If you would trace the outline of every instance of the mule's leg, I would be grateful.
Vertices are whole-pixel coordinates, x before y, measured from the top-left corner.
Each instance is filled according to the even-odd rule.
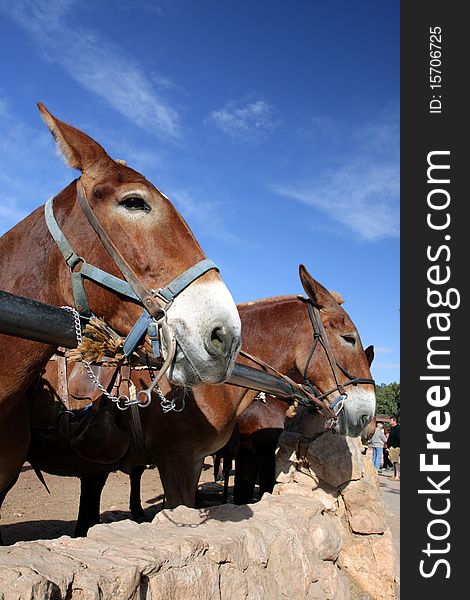
[[[145,521],[145,514],[141,504],[141,479],[146,467],[144,465],[133,468],[130,475],[130,501],[129,506],[133,519],[138,522],[142,522]]]
[[[74,533],[74,537],[86,537],[89,528],[100,522],[100,501],[102,491],[107,479],[108,473],[96,475],[86,476],[80,478],[80,500],[78,517]]]
[[[255,447],[259,473],[259,492],[260,500],[265,492],[272,493],[275,483],[275,451],[277,446],[277,442],[257,446]]]
[[[176,455],[168,451],[167,455],[159,459],[157,463],[165,495],[165,508],[174,508],[180,505],[195,507],[196,499],[197,486],[204,462],[204,458],[200,459],[185,455]]]
[[[215,454],[211,456],[213,456],[214,466],[214,481],[217,482],[222,479],[221,478],[221,457],[219,454]]]
[[[223,503],[227,503],[229,487],[230,473],[231,473],[233,460],[231,458],[225,457],[223,463],[223,478],[224,484],[223,499]]]
[[[6,489],[17,477],[25,461],[30,441],[30,428],[28,406],[26,399],[23,396],[0,421],[1,432],[0,439],[0,492]]]
[[[5,489],[0,494],[0,510],[6,496],[13,486],[14,486],[18,479],[19,475],[19,472],[18,474]],[[0,546],[3,546],[4,544],[1,533],[1,530],[0,532]]]
[[[235,462],[234,503],[238,505],[243,504],[251,503],[253,499],[254,491],[258,474],[258,468],[255,455],[251,450],[246,448],[241,445],[237,454]]]
[[[8,492],[16,482],[25,461],[30,441],[30,429],[28,409],[28,404],[23,397],[1,421],[0,450],[0,508]]]

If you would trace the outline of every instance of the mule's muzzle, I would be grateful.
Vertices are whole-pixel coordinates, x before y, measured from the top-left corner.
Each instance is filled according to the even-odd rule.
[[[366,412],[365,410],[361,413],[351,415],[345,405],[345,407],[338,416],[338,419],[335,428],[340,434],[352,437],[358,437],[372,419],[374,413]]]
[[[230,376],[241,345],[241,339],[240,330],[218,320],[211,323],[202,337],[200,346],[195,346],[190,342],[194,341],[180,324],[180,329],[177,333],[177,341],[175,358],[172,366],[169,371],[169,378],[172,383],[188,387],[192,387],[201,383],[214,384],[221,384]]]

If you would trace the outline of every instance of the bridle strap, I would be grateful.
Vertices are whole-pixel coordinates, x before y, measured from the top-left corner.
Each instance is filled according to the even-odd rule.
[[[157,319],[162,317],[165,311],[165,307],[163,302],[144,287],[130,266],[120,253],[114,243],[109,237],[98,220],[89,203],[81,182],[77,179],[77,198],[86,217],[98,236],[101,242],[132,289],[151,316]]]
[[[139,302],[139,298],[135,293],[127,282],[98,268],[88,263],[81,257],[77,255],[69,243],[59,226],[53,214],[53,203],[56,196],[52,196],[45,204],[45,220],[50,233],[57,245],[65,261],[70,268],[72,280],[72,288],[76,307],[81,315],[89,317],[92,315],[87,299],[83,283],[83,278],[86,278],[99,284],[108,289],[118,293],[129,300]]]
[[[318,309],[310,299],[306,299],[307,307],[314,334],[314,339],[304,371],[304,383],[306,387],[310,388],[316,397],[321,401],[337,390],[340,395],[335,398],[328,406],[330,412],[334,412],[336,417],[342,408],[347,395],[345,388],[350,385],[367,384],[375,385],[374,379],[362,378],[353,376],[336,361]],[[328,391],[322,394],[318,391],[308,378],[308,369],[319,341],[324,349],[334,377],[336,386]],[[339,374],[338,370],[349,379],[342,384],[339,384]]]
[[[65,261],[72,271],[78,263],[82,260],[74,251],[59,226],[53,214],[53,202],[56,196],[53,196],[46,201],[44,212],[46,224],[50,233],[59,249]]]
[[[351,385],[366,384],[370,384],[375,385],[375,380],[370,378],[364,378],[356,377],[352,375],[338,363],[336,363],[338,367],[341,371],[349,380],[344,384],[344,387]]]
[[[327,335],[326,334],[323,323],[320,316],[319,310],[310,299],[307,299],[307,308],[314,332],[314,341],[312,350],[309,357],[309,361],[311,361],[315,349],[319,341],[325,351],[333,376],[335,380],[336,388],[341,395],[346,395],[344,388],[339,382],[339,377],[338,366],[335,358]],[[304,378],[307,382],[309,378],[305,376],[308,369],[308,362],[304,374]]]
[[[214,269],[218,271],[218,268],[211,259],[204,259],[177,277],[169,284],[164,288],[159,289],[157,292],[158,296],[162,298],[169,304],[185,289],[198,278],[205,274],[209,270]],[[141,316],[131,329],[123,345],[123,352],[127,358],[132,353],[142,338],[147,332],[149,321],[152,317],[146,309]]]
[[[292,397],[296,397],[296,402],[308,405],[307,401],[300,400],[296,390],[309,397],[315,404],[321,415],[329,421],[336,420],[347,396],[344,388],[350,385],[365,384],[376,385],[373,379],[354,377],[338,364],[335,358],[318,309],[310,299],[306,299],[308,311],[313,330],[314,340],[306,364],[303,375],[304,385],[299,384],[267,363],[260,359],[242,350],[240,355],[254,362],[266,370],[270,371],[288,382],[292,389]],[[324,349],[335,380],[335,387],[322,394],[311,382],[308,377],[308,370],[316,348],[319,343]],[[329,403],[324,400],[333,392],[339,392],[338,396]],[[343,384],[339,383],[339,371],[349,379]]]

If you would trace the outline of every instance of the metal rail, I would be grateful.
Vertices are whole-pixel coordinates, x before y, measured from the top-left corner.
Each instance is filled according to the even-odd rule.
[[[12,336],[35,341],[42,343],[69,348],[74,348],[77,344],[74,325],[74,318],[70,311],[0,290],[0,334]],[[226,383],[275,395],[280,398],[287,399],[295,398],[308,401],[308,397],[302,393],[301,388],[294,388],[287,381],[269,373],[241,364],[236,364],[232,373]]]
[[[74,326],[74,317],[70,311],[0,290],[0,333],[52,345],[74,348],[77,344]]]
[[[311,399],[298,388],[294,387],[287,381],[275,375],[241,364],[235,364],[234,370],[226,383],[233,385],[271,394],[281,399],[296,399],[304,401],[311,404]]]

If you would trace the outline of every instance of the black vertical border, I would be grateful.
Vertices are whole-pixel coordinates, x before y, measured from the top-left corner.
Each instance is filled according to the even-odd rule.
[[[470,171],[468,143],[470,102],[465,95],[466,83],[469,76],[470,36],[468,21],[464,16],[465,3],[429,0],[401,2],[401,362],[401,420],[402,442],[401,509],[401,597],[405,599],[424,597],[429,600],[467,595],[467,542],[470,529],[465,513],[470,457],[468,446],[470,423],[467,413],[470,403],[467,381],[470,377],[470,332],[467,296],[470,265],[470,218],[466,209],[470,204],[466,181]],[[427,416],[432,409],[426,400],[426,392],[431,383],[420,381],[419,376],[427,373],[427,341],[432,332],[427,328],[426,317],[432,312],[427,303],[427,270],[431,264],[425,255],[429,244],[436,249],[440,244],[448,244],[451,251],[450,261],[438,261],[451,268],[451,278],[447,286],[458,289],[461,297],[460,307],[454,310],[437,309],[451,313],[450,354],[441,361],[450,363],[450,378],[451,400],[445,410],[450,411],[451,421],[449,429],[435,438],[450,441],[450,450],[439,451],[439,461],[450,463],[450,473],[434,473],[436,483],[450,474],[450,511],[441,517],[447,520],[451,528],[449,537],[441,541],[429,540],[427,528],[431,520],[440,517],[431,515],[426,507],[427,495],[418,494],[418,490],[433,487],[428,484],[425,476],[434,474],[420,472],[419,454],[426,452]],[[444,232],[433,231],[427,225],[427,195],[430,190],[426,175],[428,151],[450,150],[450,185],[444,186],[451,194],[450,212],[452,225]],[[436,91],[430,89],[430,27],[440,27],[442,31],[442,90]],[[440,564],[432,577],[424,578],[419,571],[420,560],[425,559],[428,574],[439,557],[450,563],[450,578],[446,578],[447,566]],[[442,114],[429,114],[429,104],[433,94],[442,96]],[[423,552],[429,542],[434,549],[442,549],[450,542],[449,552],[427,556]],[[444,506],[444,496],[434,495],[436,508],[440,497]],[[445,530],[437,526],[433,530],[436,535]],[[451,240],[444,240],[444,235],[451,235]]]

